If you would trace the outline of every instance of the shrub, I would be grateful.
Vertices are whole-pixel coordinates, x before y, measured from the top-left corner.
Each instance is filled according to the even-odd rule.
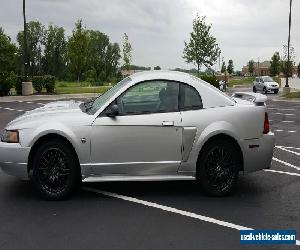
[[[43,76],[34,76],[32,79],[33,88],[34,88],[37,93],[41,93],[44,86],[45,85],[44,81],[45,81]]]
[[[44,80],[44,86],[46,89],[47,93],[54,93],[55,89],[55,77],[50,75],[47,75],[43,76]]]
[[[208,83],[209,83],[215,87],[219,89],[219,82],[216,77],[215,75],[202,75],[200,78]]]
[[[28,81],[31,79],[29,79],[24,76],[17,76],[15,81],[14,84],[14,85],[17,95],[22,95],[22,82]]]
[[[13,82],[14,78],[15,77],[13,73],[2,73],[4,72],[0,73],[0,96],[7,96],[9,94],[10,90],[13,86]]]

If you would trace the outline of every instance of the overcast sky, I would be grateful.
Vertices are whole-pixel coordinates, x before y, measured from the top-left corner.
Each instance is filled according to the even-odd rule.
[[[201,15],[205,15],[208,23],[212,23],[212,32],[216,37],[225,60],[233,59],[235,68],[239,69],[251,59],[263,61],[269,59],[275,51],[283,52],[282,45],[287,44],[289,0],[150,0],[27,0],[27,20],[38,20],[45,25],[52,23],[65,27],[67,36],[71,34],[76,19],[81,18],[88,29],[97,29],[109,35],[112,41],[121,43],[124,31],[126,32],[133,47],[133,64],[148,66],[160,65],[164,69],[179,67],[192,69],[193,65],[186,64],[182,58],[182,53],[184,46],[184,40],[188,40],[192,27],[192,21],[197,12]],[[0,24],[8,35],[15,41],[17,32],[23,28],[22,17],[22,0],[0,0]],[[297,64],[300,59],[300,0],[293,0],[291,43],[295,49]]]

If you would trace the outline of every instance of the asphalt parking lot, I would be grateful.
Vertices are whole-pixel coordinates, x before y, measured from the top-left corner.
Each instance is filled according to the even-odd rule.
[[[270,99],[267,103],[271,128],[276,136],[276,145],[271,169],[244,176],[240,176],[240,180],[236,190],[230,197],[215,198],[206,196],[197,186],[194,182],[144,182],[84,183],[80,192],[69,200],[58,202],[49,202],[41,200],[30,183],[4,174],[0,170],[0,249],[241,249],[238,230],[243,228],[260,229],[296,229],[298,234],[296,239],[300,239],[300,102],[277,101],[269,94]],[[46,102],[0,102],[0,129],[3,129],[8,122],[24,112],[41,106]],[[263,249],[266,247],[252,246],[247,246],[244,248]],[[282,247],[270,246],[271,249],[282,249]],[[295,249],[294,245],[287,249]]]

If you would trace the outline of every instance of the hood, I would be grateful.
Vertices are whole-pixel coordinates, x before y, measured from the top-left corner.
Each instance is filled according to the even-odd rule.
[[[44,122],[64,120],[68,119],[68,116],[74,116],[74,113],[82,114],[86,114],[81,111],[81,110],[79,106],[82,102],[76,102],[72,100],[70,101],[61,101],[53,102],[49,103],[42,107],[34,109],[34,110],[26,112],[12,121],[6,126],[9,127],[13,127],[18,126],[18,128],[26,127],[25,123],[31,123]]]

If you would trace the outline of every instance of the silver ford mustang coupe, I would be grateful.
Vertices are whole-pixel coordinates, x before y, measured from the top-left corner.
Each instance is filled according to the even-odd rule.
[[[171,71],[149,71],[135,74],[124,79],[96,99],[87,102],[63,101],[50,103],[20,116],[8,124],[2,134],[0,145],[0,166],[4,172],[25,179],[30,178],[44,198],[52,200],[63,199],[72,193],[83,181],[119,181],[196,180],[208,194],[216,196],[226,195],[233,189],[237,181],[239,172],[249,173],[270,167],[274,144],[274,135],[270,130],[264,95],[255,93],[235,93],[231,98],[206,82],[188,74]]]

